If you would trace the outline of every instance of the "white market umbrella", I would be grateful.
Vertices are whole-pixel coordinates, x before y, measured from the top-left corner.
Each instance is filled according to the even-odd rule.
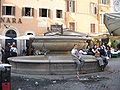
[[[25,36],[20,36],[13,39],[24,40],[28,40],[32,37],[35,37],[32,35],[23,35]]]
[[[13,39],[18,40],[22,40],[23,41],[21,45],[23,46],[23,49],[26,49],[25,41],[30,39],[30,38],[35,36],[32,35],[22,35],[24,36],[19,36]]]
[[[13,39],[10,37],[4,36],[0,35],[0,39]]]

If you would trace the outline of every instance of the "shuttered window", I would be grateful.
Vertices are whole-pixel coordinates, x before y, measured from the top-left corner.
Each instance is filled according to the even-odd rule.
[[[93,14],[97,15],[97,9],[98,11],[97,7],[97,4],[92,2],[90,4],[90,13]]]
[[[110,0],[101,0],[101,4],[109,4],[110,2]]]
[[[62,18],[62,10],[56,10],[56,18]]]
[[[22,16],[34,16],[34,8],[24,7],[22,9]]]
[[[13,6],[2,6],[2,15],[14,15],[15,17],[15,7]]]
[[[75,1],[73,0],[68,0],[67,3],[66,7],[67,5],[67,12],[75,12]]]
[[[50,9],[40,8],[39,11],[39,16],[42,17],[49,17],[50,19],[51,15],[51,10]]]
[[[91,33],[95,33],[95,24],[93,22],[91,25]]]

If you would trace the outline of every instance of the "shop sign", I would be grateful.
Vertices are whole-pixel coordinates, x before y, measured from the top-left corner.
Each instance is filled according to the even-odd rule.
[[[15,19],[17,18],[10,18],[0,17],[0,23],[11,23],[22,24],[22,22],[21,18]]]
[[[51,25],[51,31],[54,32],[62,32],[63,28],[63,25]]]

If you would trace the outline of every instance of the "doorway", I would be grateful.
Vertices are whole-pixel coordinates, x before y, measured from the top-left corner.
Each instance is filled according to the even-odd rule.
[[[15,31],[13,30],[8,30],[5,35],[6,36],[11,37],[13,39],[6,39],[5,42],[5,47],[8,43],[13,44],[14,41],[17,47],[17,43],[15,42],[18,42],[14,39],[13,38],[15,38],[17,35]]]

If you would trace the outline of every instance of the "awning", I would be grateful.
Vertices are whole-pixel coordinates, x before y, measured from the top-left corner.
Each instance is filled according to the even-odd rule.
[[[10,37],[4,36],[0,35],[0,39],[13,39]]]
[[[33,35],[23,35],[25,36],[21,36],[14,38],[14,39],[18,40],[16,39],[21,40],[28,40],[33,37],[35,36]]]

